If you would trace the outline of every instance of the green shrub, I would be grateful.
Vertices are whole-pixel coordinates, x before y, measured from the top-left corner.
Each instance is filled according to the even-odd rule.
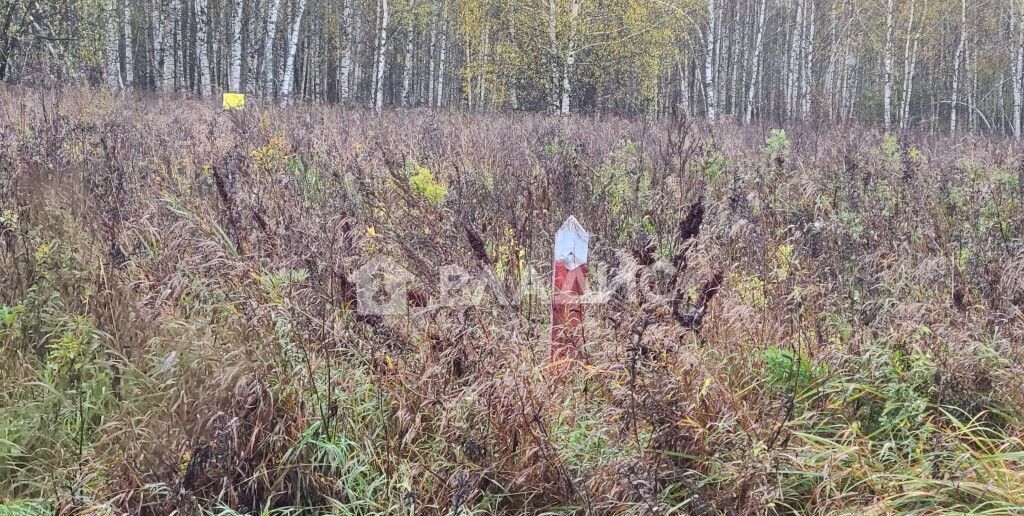
[[[432,205],[439,205],[446,198],[448,191],[447,187],[437,180],[429,168],[416,164],[412,165],[413,172],[409,179],[409,185],[413,192],[425,199]]]
[[[771,159],[781,164],[788,159],[790,152],[791,145],[786,133],[783,129],[773,129],[770,133],[765,142],[764,153]]]
[[[901,164],[900,148],[898,140],[894,134],[886,133],[883,137],[881,147],[881,149],[888,162],[891,167],[897,167]]]
[[[761,356],[766,368],[766,380],[769,385],[784,391],[790,391],[796,393],[801,392],[815,382],[825,374],[826,370],[825,365],[817,364],[805,354],[775,347],[769,347],[762,352]]]

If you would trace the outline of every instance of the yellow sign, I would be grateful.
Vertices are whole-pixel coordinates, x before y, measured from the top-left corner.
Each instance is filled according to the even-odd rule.
[[[223,109],[227,110],[230,109],[243,109],[245,102],[245,94],[241,93],[223,93]]]

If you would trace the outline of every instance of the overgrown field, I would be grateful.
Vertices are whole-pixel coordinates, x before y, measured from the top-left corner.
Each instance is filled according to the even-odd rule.
[[[426,514],[875,513],[967,511],[1002,515],[1024,511],[1024,317],[1024,169],[1019,146],[1007,140],[892,137],[864,128],[706,126],[682,120],[563,119],[526,114],[372,113],[307,106],[227,112],[194,101],[122,100],[96,91],[0,93],[0,514]],[[593,274],[614,295],[588,309],[581,352],[566,361],[549,361],[548,304],[539,292],[520,288],[532,278],[548,281],[553,232],[572,213],[591,231]],[[378,316],[357,311],[356,270],[384,256],[416,275],[407,292],[408,314]],[[447,303],[438,267],[455,265],[487,281],[482,304]]]

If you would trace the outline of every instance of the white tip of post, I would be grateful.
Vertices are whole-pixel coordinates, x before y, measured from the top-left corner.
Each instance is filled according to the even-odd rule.
[[[588,258],[589,235],[574,216],[569,216],[555,235],[554,258],[556,262],[560,260],[564,262],[567,269],[572,270],[586,263]]]

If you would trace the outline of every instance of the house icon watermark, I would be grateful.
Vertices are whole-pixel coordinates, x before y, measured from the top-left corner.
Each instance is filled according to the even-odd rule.
[[[357,301],[357,313],[364,315],[403,315],[408,313],[407,297],[409,283],[416,277],[395,261],[384,255],[378,255],[354,271],[350,277],[356,285]]]

